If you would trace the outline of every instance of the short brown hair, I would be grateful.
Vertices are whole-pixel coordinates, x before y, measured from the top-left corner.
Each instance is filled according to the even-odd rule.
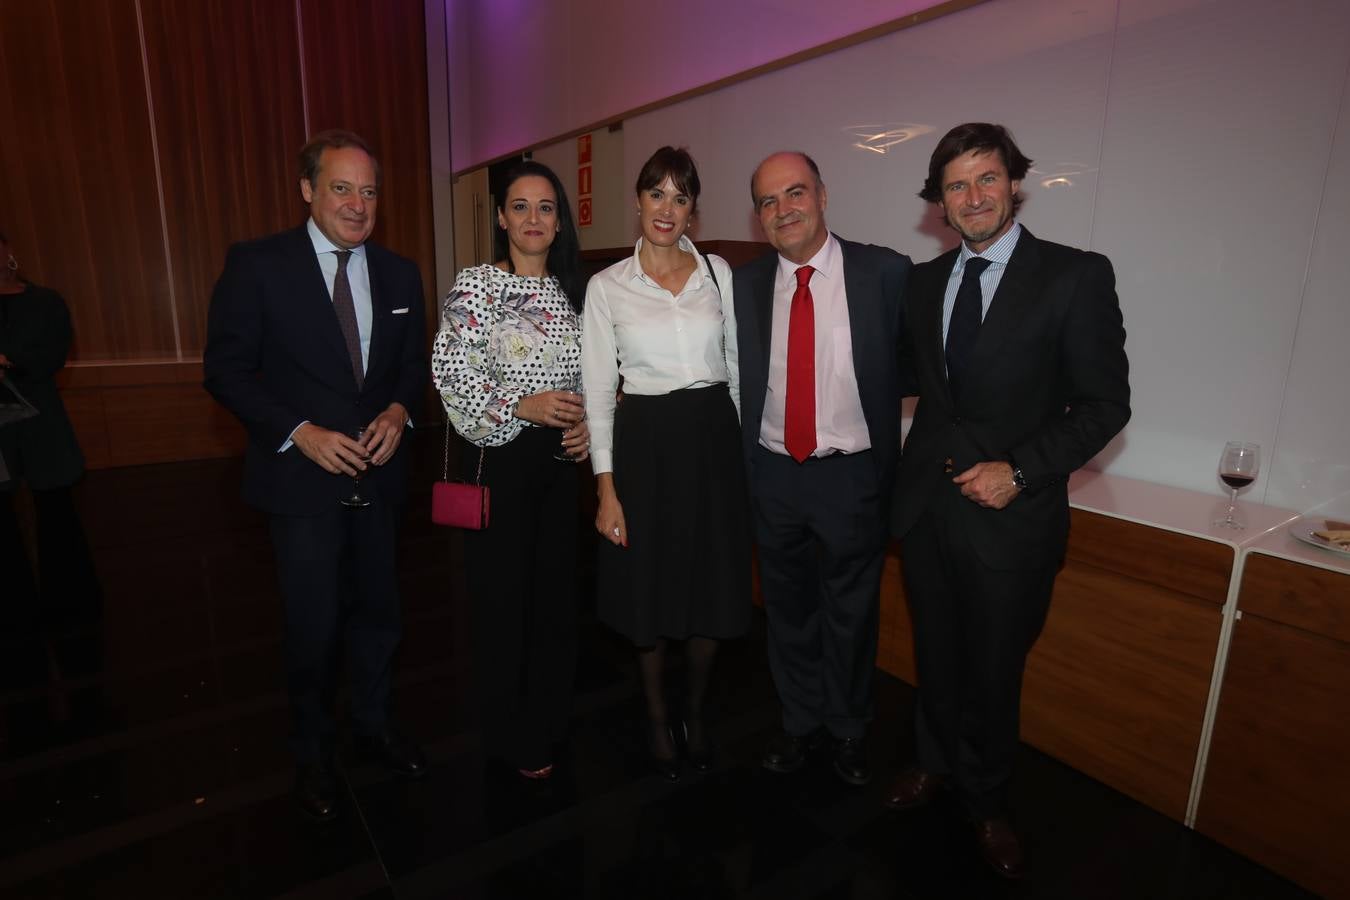
[[[982,154],[997,151],[1011,181],[1022,181],[1033,161],[1022,154],[1005,126],[986,123],[967,123],[954,127],[940,140],[931,157],[927,177],[918,196],[929,202],[940,203],[942,196],[942,176],[946,165],[954,159],[972,151]],[[1015,215],[1023,200],[1020,190],[1013,200]]]
[[[331,129],[314,134],[301,150],[299,156],[299,177],[314,186],[317,182],[323,150],[352,147],[362,150],[372,161],[376,178],[376,186],[379,187],[382,181],[382,168],[367,142],[363,138],[352,131],[341,129]]]

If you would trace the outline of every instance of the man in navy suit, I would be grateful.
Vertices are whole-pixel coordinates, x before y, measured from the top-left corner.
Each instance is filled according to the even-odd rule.
[[[765,235],[776,251],[735,270],[734,282],[741,384],[743,441],[754,516],[762,592],[767,617],[769,665],[782,706],[782,732],[771,741],[761,761],[765,769],[782,774],[800,769],[810,748],[833,737],[835,771],[847,784],[862,785],[872,777],[863,740],[872,715],[879,612],[879,585],[886,543],[889,504],[899,449],[901,380],[896,348],[900,342],[902,295],[910,261],[889,248],[854,243],[832,236],[825,223],[826,191],[816,164],[802,153],[777,153],[762,161],[752,177],[752,197]]]
[[[1045,621],[1055,577],[1065,553],[1069,521],[1067,477],[1105,447],[1130,416],[1125,336],[1110,263],[1104,256],[1037,239],[1016,221],[1020,184],[1031,164],[1002,126],[974,122],[953,128],[934,149],[921,198],[940,204],[947,222],[962,238],[961,246],[915,268],[908,287],[907,335],[920,397],[895,490],[892,532],[903,540],[904,575],[913,622],[918,681],[915,715],[917,764],[903,772],[886,795],[893,808],[921,806],[945,783],[953,787],[971,820],[984,859],[1003,877],[1018,877],[1024,869],[1020,843],[1007,818],[1006,791],[1018,742],[1020,691],[1025,660]]]
[[[311,213],[307,223],[296,229],[231,247],[211,301],[204,364],[206,389],[243,422],[248,434],[243,491],[246,500],[268,513],[284,605],[286,666],[293,723],[291,746],[298,765],[296,795],[303,812],[320,821],[335,816],[333,689],[340,648],[349,674],[352,725],[359,751],[412,778],[426,772],[421,751],[392,728],[388,713],[391,661],[401,633],[395,562],[395,530],[406,481],[406,453],[400,450],[402,437],[425,386],[426,367],[422,285],[416,265],[367,240],[375,225],[381,170],[365,142],[351,132],[331,131],[316,135],[301,152],[299,187]],[[369,506],[354,509],[343,504],[358,475]]]

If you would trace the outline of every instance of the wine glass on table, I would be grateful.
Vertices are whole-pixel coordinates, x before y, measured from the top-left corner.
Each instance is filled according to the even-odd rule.
[[[1230,441],[1225,446],[1219,462],[1219,476],[1230,491],[1229,505],[1225,517],[1214,521],[1214,526],[1239,530],[1245,528],[1245,524],[1234,516],[1237,492],[1252,483],[1259,473],[1260,459],[1260,446],[1253,443]]]
[[[340,500],[343,505],[352,509],[369,507],[372,501],[360,493],[360,487],[362,478],[365,473],[360,469],[356,469],[356,473],[353,479],[353,486],[352,493]],[[348,436],[359,443],[364,438],[365,428],[358,428],[348,432]],[[368,453],[364,459],[369,459]]]
[[[565,391],[577,394],[581,394],[581,375],[579,369],[555,388],[556,390]],[[555,460],[577,463],[577,458],[568,452],[561,444],[563,437],[572,427],[560,429],[559,439],[560,443],[558,450],[553,455]]]

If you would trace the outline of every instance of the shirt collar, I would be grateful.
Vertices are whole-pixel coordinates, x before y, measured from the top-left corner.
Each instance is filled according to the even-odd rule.
[[[634,251],[628,262],[628,266],[624,274],[625,279],[642,279],[652,284],[656,283],[643,270],[640,259],[640,252],[644,242],[644,238],[640,237],[636,241]],[[682,234],[679,238],[677,244],[678,248],[694,256],[696,263],[696,272],[703,278],[705,265],[699,252],[687,234]]]
[[[817,253],[804,263],[796,263],[780,255],[778,257],[778,279],[795,280],[795,271],[805,265],[809,265],[819,274],[828,279],[832,277],[838,271],[840,251],[837,241],[833,233],[827,233],[827,239]]]
[[[307,230],[316,255],[327,253],[335,253],[342,249],[331,242],[319,229],[312,216],[307,223]],[[366,248],[362,244],[350,249],[354,254],[364,257]]]
[[[954,275],[963,273],[966,262],[973,257],[983,258],[995,265],[1006,266],[1010,259],[1022,232],[1021,224],[1015,222],[1009,230],[982,253],[975,254],[963,240],[954,271]]]

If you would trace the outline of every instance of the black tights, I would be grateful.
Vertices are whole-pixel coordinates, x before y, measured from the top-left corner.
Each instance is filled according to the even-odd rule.
[[[669,641],[660,637],[654,646],[638,649],[638,665],[646,704],[651,750],[659,758],[673,758],[675,754],[668,708],[663,683],[666,652]],[[701,750],[706,740],[703,719],[703,706],[719,641],[705,637],[691,637],[684,641],[686,681],[683,716],[689,746],[695,751]]]

